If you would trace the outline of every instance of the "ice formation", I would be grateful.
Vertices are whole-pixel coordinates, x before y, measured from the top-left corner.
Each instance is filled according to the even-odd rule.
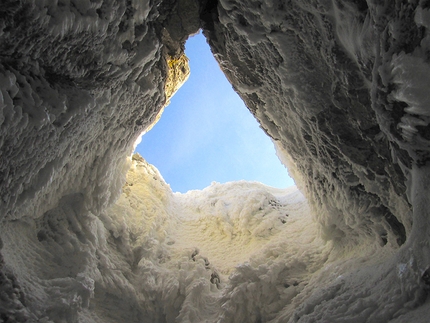
[[[419,322],[429,321],[430,249],[429,245],[430,119],[429,101],[430,3],[426,0],[272,0],[268,1],[220,0],[58,0],[4,0],[0,7],[0,316],[2,322]],[[174,195],[157,170],[137,155],[130,157],[135,140],[156,121],[169,98],[188,74],[183,56],[184,41],[201,27],[222,70],[267,134],[274,140],[280,159],[288,166],[300,189],[278,190],[256,183],[213,184],[202,191]]]

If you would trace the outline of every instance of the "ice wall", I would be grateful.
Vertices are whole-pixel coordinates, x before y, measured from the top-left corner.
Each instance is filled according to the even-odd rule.
[[[27,269],[46,258],[41,256],[40,244],[54,235],[65,255],[79,254],[75,240],[62,235],[67,229],[67,219],[77,217],[74,229],[82,240],[91,239],[85,230],[91,230],[86,214],[99,214],[119,196],[127,171],[125,163],[126,157],[131,154],[135,140],[156,118],[166,101],[165,90],[169,60],[179,58],[184,39],[198,30],[198,16],[194,14],[175,23],[184,12],[179,9],[173,11],[170,6],[158,1],[3,1],[0,10],[0,197],[1,236],[3,243],[1,274],[2,282],[1,320],[22,321],[54,317],[59,313],[70,311],[64,314],[71,321],[81,303],[86,305],[92,286],[84,278],[81,287],[80,269],[71,269],[59,259],[55,270]],[[35,222],[45,218],[54,232],[51,236],[39,230]],[[81,252],[80,256],[70,256],[71,263],[89,261]],[[189,14],[197,10],[197,4],[182,2]],[[61,298],[61,289],[76,290],[65,298]],[[54,284],[44,283],[43,279],[59,279]],[[39,290],[28,285],[45,285]],[[44,303],[43,307],[32,306]]]
[[[337,240],[337,247],[353,244],[359,247],[367,238],[395,248],[402,246],[395,257],[382,257],[381,263],[373,268],[372,286],[364,283],[359,287],[358,281],[370,279],[357,272],[349,277],[348,288],[361,290],[365,296],[357,297],[367,304],[369,313],[359,316],[349,315],[358,300],[347,291],[340,290],[324,305],[317,301],[319,308],[306,309],[306,318],[295,316],[295,321],[359,321],[382,322],[401,315],[408,310],[423,303],[426,298],[427,270],[430,264],[421,246],[428,244],[426,201],[427,194],[425,166],[428,158],[428,101],[428,37],[429,9],[426,1],[252,1],[220,1],[216,7],[206,6],[207,12],[203,17],[205,30],[214,54],[228,78],[266,131],[274,140],[279,154],[292,171],[312,206],[325,238]],[[345,296],[343,306],[349,306],[350,310],[333,309],[341,294]],[[381,290],[393,296],[391,300],[381,298]]]
[[[0,7],[0,247],[0,319],[6,322],[334,322],[426,322],[430,259],[428,247],[428,187],[429,115],[428,109],[430,8],[427,1],[298,1],[195,1],[191,0],[165,1],[60,1],[3,1]],[[214,185],[204,191],[174,196],[157,171],[137,157],[127,159],[138,136],[156,120],[169,95],[169,76],[182,54],[185,39],[202,27],[221,68],[268,135],[272,137],[282,160],[288,164],[309,204],[296,192],[281,192],[250,183]]]
[[[1,74],[2,94],[1,143],[2,155],[1,218],[15,219],[39,216],[56,205],[63,195],[78,192],[85,196],[90,208],[103,209],[119,191],[122,180],[115,180],[116,169],[123,163],[124,155],[130,152],[130,144],[155,116],[164,102],[163,80],[166,72],[165,63],[161,59],[161,45],[154,26],[149,26],[147,20],[154,20],[155,12],[148,2],[132,7],[122,3],[74,1],[70,3],[5,1],[2,5],[2,21],[1,44],[2,70]]]
[[[393,147],[378,110],[379,105],[374,93],[379,87],[380,49],[385,46],[380,37],[394,26],[408,30],[408,37],[395,34],[390,36],[399,42],[397,50],[391,49],[391,53],[400,52],[419,27],[413,22],[414,6],[387,3],[385,7],[363,1],[320,1],[314,2],[292,1],[247,2],[235,1],[220,1],[218,8],[214,10],[205,30],[216,57],[233,85],[266,131],[276,142],[280,149],[288,152],[291,160],[303,178],[303,187],[310,195],[316,209],[325,211],[320,214],[319,219],[328,237],[353,241],[363,235],[377,236],[384,242],[402,244],[411,228],[411,210],[405,195],[405,175],[396,161],[403,152]]]

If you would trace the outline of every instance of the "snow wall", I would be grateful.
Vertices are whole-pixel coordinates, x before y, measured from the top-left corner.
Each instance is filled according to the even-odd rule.
[[[0,248],[0,321],[7,322],[427,322],[430,318],[427,297],[430,283],[429,216],[430,172],[428,162],[429,143],[430,25],[430,3],[426,1],[327,0],[256,1],[168,0],[162,1],[4,0],[0,7]],[[183,62],[184,41],[201,27],[221,68],[267,134],[273,139],[279,155],[294,177],[300,189],[277,190],[255,183],[214,184],[204,190],[174,195],[157,170],[137,156],[130,157],[136,139],[157,120],[169,97],[186,76],[171,76],[177,62]]]

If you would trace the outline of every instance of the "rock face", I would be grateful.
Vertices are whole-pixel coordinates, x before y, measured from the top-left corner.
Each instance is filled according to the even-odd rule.
[[[0,278],[0,318],[6,322],[350,322],[427,322],[429,271],[429,154],[430,10],[429,1],[324,1],[167,0],[163,1],[7,1],[0,7],[0,233],[1,239]],[[136,156],[132,162],[128,158],[139,135],[151,125],[187,73],[183,55],[184,41],[201,27],[222,70],[267,134],[273,139],[283,162],[287,163],[307,201],[292,192],[281,193],[244,183],[213,187],[181,197],[175,196],[156,171]],[[225,251],[238,261],[222,259]],[[172,72],[182,74],[172,84]],[[244,248],[242,253],[234,252],[230,247]],[[193,233],[189,242],[185,230]]]

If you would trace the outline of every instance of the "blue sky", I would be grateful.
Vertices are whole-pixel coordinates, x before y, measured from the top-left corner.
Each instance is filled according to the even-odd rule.
[[[277,158],[273,144],[270,139],[259,127],[258,123],[232,88],[212,55],[203,35],[199,34],[190,38],[186,44],[186,54],[189,59],[191,74],[187,81],[174,96],[162,115],[160,120],[149,132],[145,134],[136,149],[148,162],[156,166],[165,180],[171,187],[174,192],[184,192],[194,189],[202,189],[208,186],[214,181],[224,183],[224,182],[240,180],[258,181],[273,187],[283,188],[294,185],[286,169]]]

